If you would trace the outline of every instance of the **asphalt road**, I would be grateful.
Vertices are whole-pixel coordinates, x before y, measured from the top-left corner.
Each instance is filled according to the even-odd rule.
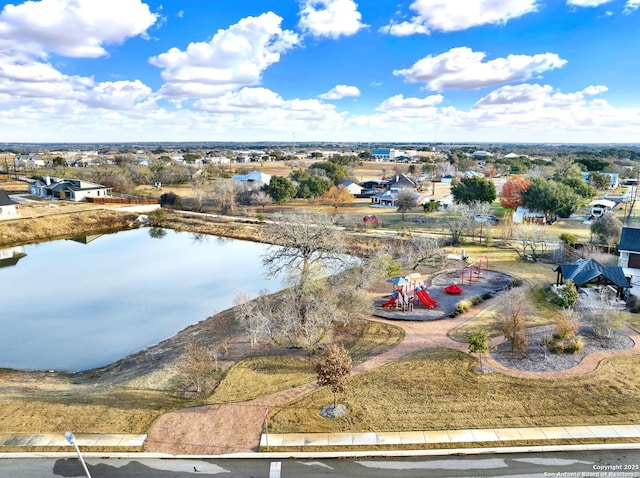
[[[472,477],[490,477],[599,478],[640,478],[640,449],[632,450],[621,450],[508,454],[398,458],[332,459],[245,459],[186,460],[170,459],[130,459],[86,458],[88,469],[93,478],[186,478],[208,477],[235,478],[295,478],[338,477],[361,478]],[[30,478],[85,477],[84,471],[78,459],[31,458],[25,459],[0,459],[0,478]]]

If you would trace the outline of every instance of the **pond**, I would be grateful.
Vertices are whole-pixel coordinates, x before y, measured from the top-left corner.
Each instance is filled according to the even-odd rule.
[[[240,291],[256,297],[261,291],[274,292],[282,288],[281,279],[269,280],[264,276],[261,266],[261,256],[268,246],[264,244],[168,231],[159,237],[148,229],[137,229],[118,233],[74,240],[57,241],[0,251],[0,367],[28,370],[78,371],[104,366],[173,335],[183,329],[233,305],[236,296]]]

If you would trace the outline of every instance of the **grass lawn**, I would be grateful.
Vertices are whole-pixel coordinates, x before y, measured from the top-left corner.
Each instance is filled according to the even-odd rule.
[[[79,433],[146,433],[155,419],[168,411],[210,403],[232,402],[243,401],[316,380],[312,362],[290,357],[256,357],[245,359],[232,366],[216,391],[211,397],[199,400],[180,398],[169,390],[158,391],[128,388],[127,384],[103,387],[76,385],[69,382],[57,381],[46,374],[32,379],[39,384],[31,388],[27,382],[19,389],[9,386],[4,387],[0,379],[0,433],[14,433],[63,432],[70,430]],[[371,356],[385,351],[397,344],[403,337],[403,331],[395,326],[366,321],[337,332],[348,345],[355,362],[359,362]],[[0,370],[0,378],[11,384],[17,372]]]
[[[303,432],[338,432],[397,431],[532,426],[607,424],[632,424],[640,421],[640,380],[640,357],[629,357],[606,361],[594,372],[576,379],[548,380],[519,379],[496,374],[478,374],[473,371],[476,361],[467,355],[448,349],[435,349],[416,353],[400,361],[350,379],[345,392],[339,395],[339,402],[345,405],[349,411],[345,417],[332,420],[321,417],[319,410],[323,406],[333,402],[333,396],[326,387],[272,413],[270,428],[274,433]]]
[[[316,375],[314,371],[314,364],[312,360],[290,357],[250,357],[239,362],[229,369],[224,378],[211,396],[206,399],[206,403],[223,403],[244,401],[298,386],[316,380]],[[367,322],[359,339],[349,346],[348,349],[354,363],[358,363],[390,349],[402,340],[404,331],[398,327],[377,322]]]

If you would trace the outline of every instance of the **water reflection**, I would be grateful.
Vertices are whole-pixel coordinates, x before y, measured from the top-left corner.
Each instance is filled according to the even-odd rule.
[[[171,336],[186,327],[233,305],[234,297],[243,290],[254,297],[262,288],[272,292],[282,287],[280,281],[266,279],[262,271],[260,258],[266,248],[264,244],[231,240],[194,239],[192,234],[166,231],[162,241],[153,240],[149,229],[138,229],[104,236],[85,245],[72,241],[59,241],[29,246],[21,253],[3,253],[18,266],[0,268],[0,290],[4,291],[0,316],[0,367],[47,370],[52,369],[73,371],[103,366],[127,355]]]
[[[160,239],[164,238],[167,234],[167,233],[164,228],[158,227],[151,227],[149,230],[149,236],[154,239]]]

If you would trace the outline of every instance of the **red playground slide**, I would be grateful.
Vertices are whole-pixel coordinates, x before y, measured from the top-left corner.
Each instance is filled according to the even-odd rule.
[[[392,296],[385,302],[380,305],[384,308],[394,305],[397,300],[398,294],[397,292],[393,292]]]
[[[428,308],[433,308],[437,306],[438,302],[431,297],[428,293],[426,289],[417,289],[416,291],[416,295],[423,304]]]

